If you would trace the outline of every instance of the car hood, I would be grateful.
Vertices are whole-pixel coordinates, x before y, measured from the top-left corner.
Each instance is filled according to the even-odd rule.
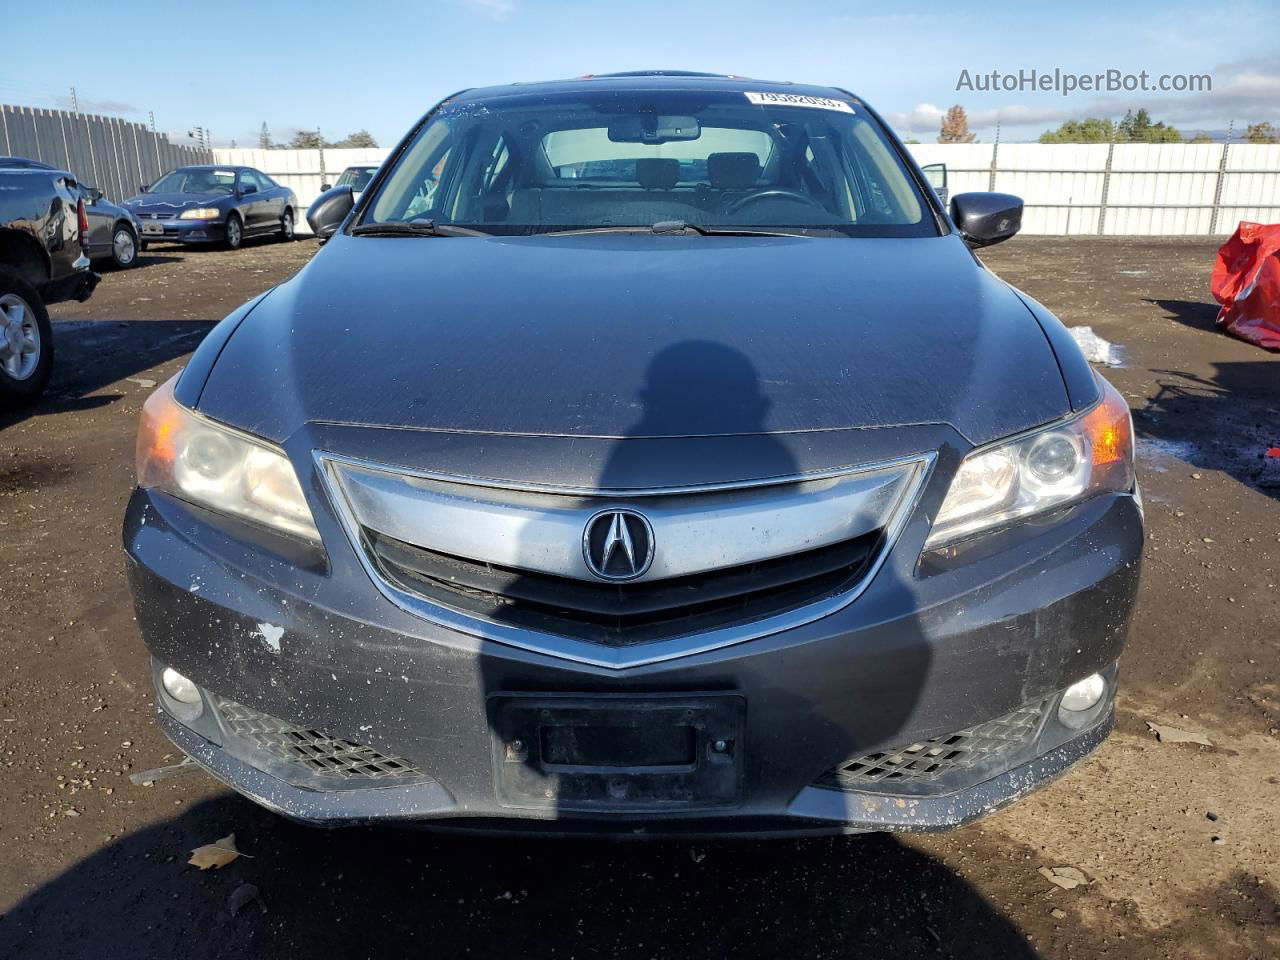
[[[916,239],[756,238],[601,234],[472,239],[336,237],[300,273],[264,298],[231,335],[200,394],[198,408],[214,418],[281,442],[308,421],[448,431],[579,437],[676,437],[779,433],[918,424],[948,424],[976,444],[1064,416],[1071,406],[1053,352],[1035,318],[1008,285],[981,267],[955,236]]]
[[[131,197],[123,202],[125,207],[135,212],[171,212],[191,207],[214,206],[231,198],[225,194],[148,193]]]

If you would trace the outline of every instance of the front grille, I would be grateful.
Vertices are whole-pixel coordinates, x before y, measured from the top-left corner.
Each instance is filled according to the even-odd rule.
[[[882,538],[878,531],[815,550],[687,576],[623,584],[596,582],[513,569],[443,554],[364,529],[366,548],[383,576],[398,588],[465,612],[533,630],[620,647],[720,628],[771,616],[846,590],[864,575]]]
[[[169,212],[151,212],[147,213],[138,213],[139,219],[164,220],[173,219],[176,214]]]
[[[1044,702],[1025,705],[1004,716],[942,736],[909,744],[903,747],[856,757],[829,771],[818,781],[819,785],[849,790],[886,789],[909,783],[935,783],[951,774],[969,771],[1010,754],[1027,745],[1036,734],[1044,711]]]
[[[294,725],[231,700],[219,698],[217,705],[223,722],[228,731],[279,759],[297,765],[311,775],[348,781],[364,779],[378,781],[427,780],[421,770],[405,759],[382,754],[372,748],[347,740],[330,736],[316,730]]]

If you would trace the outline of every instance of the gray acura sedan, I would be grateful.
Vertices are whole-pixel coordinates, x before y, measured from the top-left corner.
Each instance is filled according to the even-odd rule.
[[[313,203],[309,219],[326,244],[297,275],[230,314],[145,406],[124,538],[138,621],[150,651],[160,723],[176,744],[214,776],[284,816],[324,824],[395,820],[487,830],[785,834],[950,828],[997,809],[1065,772],[1107,737],[1144,537],[1129,410],[1045,308],[986,270],[971,251],[1017,232],[1022,202],[1006,194],[957,194],[946,210],[904,148],[870,106],[842,89],[657,71],[464,91],[435,106],[395,149],[358,202],[340,185]]]

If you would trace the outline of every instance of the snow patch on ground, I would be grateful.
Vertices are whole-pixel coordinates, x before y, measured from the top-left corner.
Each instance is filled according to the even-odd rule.
[[[1069,332],[1083,351],[1089,362],[1115,367],[1123,366],[1123,357],[1121,348],[1097,335],[1090,326],[1068,327]]]
[[[1136,442],[1136,452],[1139,458],[1147,462],[1148,468],[1158,472],[1166,472],[1168,467],[1158,461],[1175,460],[1191,464],[1195,455],[1195,447],[1187,441],[1171,440],[1139,436]]]

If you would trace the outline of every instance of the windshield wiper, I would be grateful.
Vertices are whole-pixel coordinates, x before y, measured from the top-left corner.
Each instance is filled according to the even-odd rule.
[[[438,224],[433,220],[417,220],[406,222],[393,221],[360,224],[350,229],[350,234],[357,236],[411,236],[434,237],[465,236],[492,236],[486,232],[452,224]]]

